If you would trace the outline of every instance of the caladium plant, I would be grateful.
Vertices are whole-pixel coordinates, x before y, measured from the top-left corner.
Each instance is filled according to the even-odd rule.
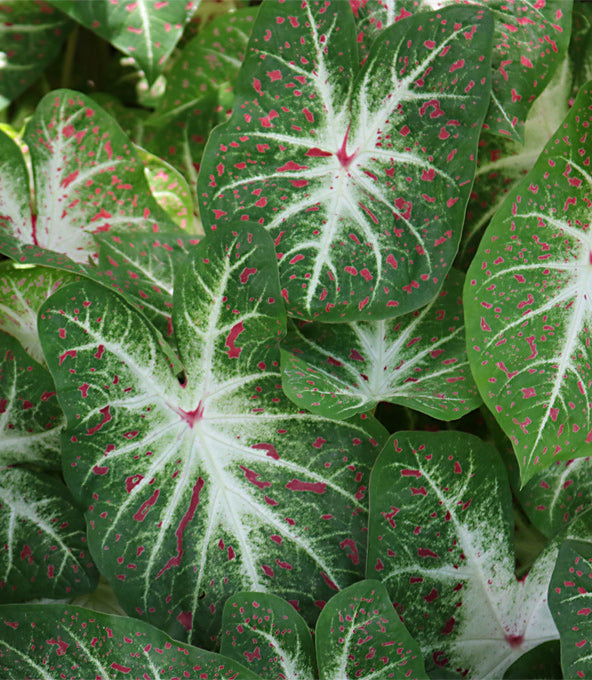
[[[590,6],[565,0],[451,2],[447,0],[222,0],[216,3],[15,1],[0,4],[6,47],[0,58],[0,320],[0,677],[203,678],[302,680],[587,677],[592,491],[590,324],[591,75]]]

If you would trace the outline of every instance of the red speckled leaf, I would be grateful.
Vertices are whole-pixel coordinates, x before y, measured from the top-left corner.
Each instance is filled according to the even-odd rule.
[[[398,403],[444,420],[455,420],[477,407],[481,402],[468,365],[466,354],[462,305],[462,286],[465,278],[456,270],[451,270],[442,290],[430,304],[419,310],[391,320],[353,322],[349,324],[291,323],[287,338],[282,344],[282,383],[287,396],[298,405],[317,413],[335,418],[342,418],[374,408],[381,401]]]
[[[564,122],[549,142],[533,169],[508,198],[488,227],[467,275],[464,293],[468,356],[475,379],[486,404],[512,442],[520,468],[523,483],[555,461],[589,455],[592,430],[590,385],[592,380],[589,334],[592,292],[592,243],[589,233],[592,175],[587,168],[590,162],[589,127],[591,120],[592,92],[584,87]]]
[[[54,0],[52,2],[62,11],[109,42],[123,53],[132,57],[140,69],[144,71],[149,83],[153,83],[163,69],[164,64],[181,36],[185,25],[199,5],[199,0]]]
[[[223,613],[221,653],[242,663],[267,680],[313,680],[317,678],[315,653],[311,633],[306,623],[293,606],[277,596],[268,593],[240,592],[235,594],[226,601]]]
[[[489,8],[494,18],[492,64],[492,97],[485,125],[493,134],[509,137],[521,143],[524,138],[524,124],[532,104],[549,82],[567,49],[569,43],[571,27],[572,0],[476,0],[473,4]],[[390,25],[414,14],[458,4],[460,0],[349,0],[356,13],[359,42],[367,48],[374,38]]]
[[[384,584],[374,580],[364,580],[343,590],[332,598],[322,611],[316,626],[315,637],[320,680],[343,680],[351,678],[410,679],[427,679],[420,647],[408,632],[393,607]]]
[[[4,108],[38,78],[58,54],[67,35],[74,23],[63,14],[43,0],[4,0],[0,5],[0,32],[2,47],[0,62],[0,110]]]
[[[0,465],[5,465],[29,463],[46,468],[60,469],[60,434],[65,423],[63,414],[57,402],[54,384],[48,371],[27,355],[18,340],[0,331]]]
[[[96,258],[96,245],[92,235],[114,229],[142,231],[169,231],[177,227],[151,196],[141,162],[129,140],[111,117],[86,96],[67,90],[56,90],[42,99],[26,129],[24,139],[30,150],[34,177],[37,213],[32,216],[29,207],[30,198],[27,194],[28,176],[23,159],[17,156],[18,147],[6,136],[2,136],[1,146],[9,150],[6,169],[2,166],[3,177],[0,186],[0,226],[4,231],[3,240],[9,244],[11,236],[24,244],[30,244],[61,253],[78,262],[85,263],[91,255]]]
[[[182,678],[205,680],[261,680],[258,676],[240,664],[226,657],[199,649],[174,640],[157,628],[136,619],[100,613],[72,605],[55,604],[47,605],[7,605],[0,607],[0,670],[3,680],[22,680],[28,678],[79,680],[132,678],[146,680],[175,680]]]
[[[282,4],[267,0],[261,6],[237,84],[237,97],[230,122],[214,129],[207,146],[198,182],[201,215],[205,230],[228,229],[246,219],[261,223],[274,239],[279,259],[281,288],[290,313],[307,320],[339,321],[389,317],[415,310],[430,301],[441,286],[456,250],[474,170],[477,139],[489,97],[491,19],[486,10],[464,7],[422,14],[389,28],[378,38],[364,67],[360,70],[355,47],[355,24],[348,2],[289,1]]]
[[[561,546],[549,588],[549,605],[559,632],[561,641],[561,663],[564,678],[584,679],[592,677],[592,660],[589,652],[592,641],[592,546],[589,540],[568,540]]]
[[[557,633],[546,602],[548,583],[559,545],[555,541],[542,553],[527,576],[518,582],[514,570],[515,561],[512,537],[512,501],[504,466],[494,448],[465,432],[401,432],[393,435],[378,459],[372,473],[370,491],[369,547],[367,577],[381,578],[411,635],[421,643],[428,672],[439,678],[439,669],[449,668],[476,678],[498,677],[522,654],[546,640],[557,638]],[[577,526],[569,528],[583,536],[591,530],[591,522]]]
[[[90,550],[128,612],[155,622],[176,637],[213,645],[219,630],[222,605],[231,593],[243,589],[275,592],[287,598],[310,622],[335,590],[361,578],[365,554],[367,477],[385,431],[368,416],[341,424],[298,411],[281,392],[278,344],[285,322],[272,243],[263,230],[245,225],[230,238],[214,233],[197,245],[189,262],[176,271],[172,316],[178,348],[185,368],[185,382],[180,385],[144,319],[118,296],[89,282],[60,288],[40,313],[40,337],[69,424],[63,440],[65,478],[74,495],[87,505]]]
[[[38,598],[55,598],[70,597],[92,591],[96,586],[98,574],[88,552],[84,519],[65,486],[54,478],[19,467],[0,467],[0,545],[4,546],[0,552],[0,603],[16,602]],[[2,655],[0,651],[0,669],[2,666]]]

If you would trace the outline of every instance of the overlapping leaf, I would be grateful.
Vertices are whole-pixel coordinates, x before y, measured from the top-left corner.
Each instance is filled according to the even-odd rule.
[[[468,354],[474,376],[486,404],[512,442],[520,468],[523,483],[553,462],[588,455],[592,439],[590,343],[589,332],[592,292],[592,242],[588,234],[592,179],[589,169],[590,147],[587,141],[592,92],[584,87],[564,122],[548,144],[531,172],[508,198],[488,227],[467,276],[464,293]]]
[[[559,641],[555,640],[539,645],[520,657],[506,672],[503,676],[504,680],[562,680],[563,677],[561,669],[560,658],[560,646]]]
[[[86,262],[90,256],[97,257],[93,234],[116,229],[168,231],[177,227],[151,196],[144,174],[142,163],[128,139],[112,118],[86,96],[67,90],[56,90],[42,99],[27,127],[24,138],[30,149],[35,185],[36,214],[31,215],[28,173],[17,146],[6,136],[0,135],[2,156],[0,192],[0,227],[5,231],[7,244],[11,237],[25,244],[31,244],[63,254],[78,262]],[[2,251],[11,254],[6,243]]]
[[[406,627],[422,646],[427,670],[436,677],[447,669],[476,678],[499,677],[522,653],[558,635],[546,603],[548,583],[558,547],[555,542],[543,552],[527,576],[519,582],[515,575],[511,532],[512,504],[510,490],[502,462],[494,449],[466,432],[403,432],[393,435],[377,461],[372,473],[370,495],[369,547],[367,575],[383,580]],[[590,521],[572,529],[582,535],[590,531]]]
[[[243,589],[277,592],[293,603],[310,622],[333,591],[359,579],[364,566],[367,476],[385,431],[368,416],[343,424],[300,412],[284,397],[280,383],[278,342],[285,325],[272,242],[262,230],[242,227],[228,241],[215,233],[197,246],[190,264],[176,272],[173,320],[180,355],[185,367],[186,381],[180,386],[146,321],[118,296],[90,282],[59,289],[40,314],[40,336],[69,425],[63,440],[66,482],[81,501],[88,503],[89,545],[99,567],[113,585],[126,611],[156,622],[174,636],[212,645],[219,629],[222,604],[230,593]]]
[[[77,0],[52,0],[53,4],[78,22],[96,33],[125,54],[131,56],[146,76],[151,84],[162,71],[165,62],[181,36],[185,25],[199,5],[200,0],[187,0],[181,2],[162,0],[135,0],[131,2],[124,0],[92,0],[92,2],[81,2]]]
[[[44,364],[45,361],[40,344],[37,329],[37,313],[42,303],[64,283],[74,281],[74,276],[64,271],[59,271],[45,267],[23,266],[16,265],[11,262],[3,262],[0,266],[0,329],[18,339],[25,350],[38,363]]]
[[[221,653],[244,664],[260,677],[268,679],[313,680],[317,677],[315,653],[311,633],[305,621],[292,606],[278,596],[267,593],[248,593],[240,592],[235,594],[226,601],[223,613]]]
[[[172,639],[160,630],[137,619],[108,615],[71,605],[7,605],[0,607],[0,672],[4,680],[21,680],[26,677],[79,679],[132,677],[137,678],[199,678],[203,680],[260,680],[258,676],[240,664],[226,657],[189,646]]]
[[[524,124],[531,105],[550,80],[567,49],[570,37],[572,0],[478,0],[474,4],[489,7],[494,17],[492,67],[492,98],[485,124],[492,133],[522,142],[524,137]],[[421,11],[433,10],[455,4],[459,0],[349,0],[355,11],[359,32],[358,41],[367,48],[375,37],[390,25]]]
[[[4,547],[0,552],[0,603],[23,601],[38,598],[55,598],[68,597],[92,591],[96,585],[98,574],[89,554],[86,542],[85,522],[82,513],[74,505],[72,497],[64,485],[48,475],[36,474],[23,468],[13,467],[0,467],[0,544]]]
[[[417,309],[431,300],[441,286],[455,253],[474,169],[477,138],[489,96],[491,19],[485,10],[464,7],[417,15],[386,30],[376,42],[363,70],[358,66],[354,19],[347,2],[265,2],[261,6],[238,81],[236,102],[230,122],[215,129],[210,137],[198,183],[201,216],[205,229],[229,229],[246,218],[261,223],[274,238],[279,259],[282,292],[291,314],[310,320],[335,321],[390,317]]]
[[[47,370],[27,355],[18,340],[0,331],[0,465],[30,463],[47,468],[60,469],[60,433],[65,423],[62,412],[57,402],[53,381]]]
[[[410,635],[394,610],[385,586],[377,581],[365,580],[348,587],[333,597],[320,614],[316,629],[316,649],[321,680],[341,680],[352,678],[423,678],[427,679],[419,645]]]
[[[592,643],[592,626],[591,622],[592,606],[592,547],[589,540],[568,540],[561,546],[549,588],[549,605],[559,632],[561,641],[561,666],[565,678],[590,678],[592,674],[592,657],[590,651]]]
[[[2,46],[0,56],[0,109],[4,108],[38,78],[58,54],[65,38],[74,23],[43,0],[19,0],[19,2],[3,2],[0,8],[0,33]]]
[[[390,320],[334,324],[304,323],[290,325],[282,354],[282,381],[285,392],[295,403],[317,413],[335,418],[342,418],[374,408],[380,400],[398,403],[446,420],[456,419],[478,406],[480,399],[469,369],[466,356],[462,302],[463,275],[452,269],[444,287],[432,302],[420,310]]]

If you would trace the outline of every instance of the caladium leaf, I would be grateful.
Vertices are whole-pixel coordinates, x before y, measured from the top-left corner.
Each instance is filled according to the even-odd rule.
[[[188,184],[183,175],[164,160],[140,147],[136,146],[136,150],[144,164],[144,169],[152,195],[160,206],[179,227],[191,233],[195,231],[195,226],[193,220],[193,205]]]
[[[51,0],[59,9],[112,44],[116,48],[132,58],[144,73],[149,83],[153,83],[162,71],[165,62],[181,36],[185,25],[199,5],[200,0],[186,0],[182,2],[171,2],[160,0],[137,0],[131,3],[126,0],[94,0],[90,2],[81,2],[77,0]]]
[[[591,156],[585,143],[591,119],[592,91],[583,88],[565,121],[550,141],[531,172],[508,198],[488,227],[467,276],[464,292],[468,354],[474,376],[486,404],[512,442],[520,468],[523,483],[556,460],[564,460],[589,454],[592,431],[590,386],[591,382],[589,339],[591,262],[592,242],[587,234],[592,176],[587,169]]]
[[[71,496],[64,484],[49,476],[14,467],[0,467],[0,544],[4,546],[0,553],[0,603],[14,602],[43,597],[55,598],[72,596],[92,591],[97,584],[98,574],[87,549],[84,517],[80,510],[75,507]]]
[[[126,136],[111,117],[86,96],[69,90],[56,90],[42,99],[26,129],[24,140],[30,148],[34,177],[37,214],[32,216],[29,208],[30,196],[26,196],[28,181],[24,161],[17,158],[15,150],[4,138],[2,144],[10,150],[0,192],[0,226],[11,236],[26,244],[33,244],[65,255],[78,262],[86,262],[90,256],[97,258],[93,234],[115,229],[151,230],[158,231],[174,230],[176,226],[151,196],[140,159]],[[20,186],[12,195],[11,191],[15,186]]]
[[[315,653],[311,633],[306,623],[293,606],[278,596],[268,593],[240,592],[235,594],[227,600],[223,611],[221,653],[242,663],[263,678],[270,680],[313,680],[317,678]]]
[[[199,678],[205,680],[261,680],[258,676],[234,660],[178,642],[153,626],[136,619],[100,613],[72,605],[54,604],[28,605],[5,605],[0,608],[0,671],[6,680],[21,680],[26,677],[48,679],[53,678],[78,679],[131,677],[136,678]]]
[[[201,215],[205,230],[229,229],[246,218],[261,223],[274,238],[279,260],[282,292],[291,314],[307,320],[338,321],[389,317],[415,310],[430,301],[441,286],[456,250],[474,168],[478,132],[489,98],[491,19],[486,10],[464,7],[422,14],[392,26],[378,38],[364,67],[360,70],[356,53],[354,18],[348,3],[289,0],[283,3],[267,0],[261,6],[249,45],[249,52],[239,74],[235,104],[230,122],[215,129],[209,138],[198,182]]]
[[[565,678],[590,678],[592,674],[592,660],[589,649],[592,644],[592,627],[589,616],[592,612],[592,589],[590,585],[592,577],[592,546],[589,540],[566,540],[560,548],[549,589],[549,605],[559,632],[561,641],[561,664]]]
[[[334,324],[305,323],[291,324],[289,333],[282,346],[282,383],[287,396],[297,404],[317,413],[336,418],[342,418],[374,408],[380,400],[404,405],[444,420],[457,419],[480,404],[480,397],[471,375],[466,356],[462,302],[463,275],[452,269],[444,286],[433,301],[424,308],[395,319]]]
[[[123,234],[115,235],[106,234],[97,239],[100,243],[99,260],[99,268],[117,284],[127,299],[133,302],[165,337],[171,342],[173,332],[172,317],[174,278],[174,266],[186,258],[191,250],[201,239],[183,234],[153,236],[137,234],[127,235]]]
[[[574,84],[576,91],[592,78],[592,52],[590,49],[590,39],[592,35],[592,8],[589,3],[585,2],[575,1],[573,7],[571,41],[570,39],[569,53],[573,70]]]
[[[73,24],[70,19],[43,0],[19,0],[19,2],[3,2],[0,6],[0,34],[2,38],[2,57],[0,63],[0,109],[4,108],[38,78],[58,54],[67,35]]]
[[[27,355],[17,339],[0,331],[0,465],[30,463],[46,468],[60,469],[60,433],[65,423],[63,414],[57,402],[53,381],[47,370]]]
[[[571,103],[573,76],[569,59],[564,58],[549,84],[533,104],[524,126],[524,143],[522,144],[513,139],[506,139],[484,131],[479,142],[479,151],[475,180],[467,208],[467,213],[460,246],[455,262],[459,268],[466,270],[474,256],[486,226],[511,191],[516,188],[533,166],[547,143],[568,113]]]
[[[321,613],[316,627],[316,650],[321,680],[342,680],[357,678],[423,678],[428,679],[418,643],[409,634],[393,607],[386,588],[381,582],[373,580],[365,580],[350,586],[334,596],[327,604]]]
[[[280,383],[278,342],[285,323],[272,241],[261,228],[244,225],[230,239],[214,233],[197,246],[189,263],[175,273],[173,325],[187,381],[180,386],[143,317],[116,295],[90,282],[60,288],[40,313],[40,337],[69,425],[63,440],[65,480],[76,496],[88,505],[89,545],[101,572],[108,577],[126,611],[156,622],[176,637],[212,645],[219,631],[222,604],[232,592],[245,589],[277,592],[293,603],[310,622],[333,591],[360,578],[364,565],[367,474],[386,432],[370,416],[342,423],[300,412],[284,397]]]
[[[44,364],[45,362],[37,331],[37,314],[42,303],[64,283],[74,281],[75,277],[69,273],[44,267],[37,267],[29,265],[20,266],[9,262],[2,262],[0,266],[0,330],[17,338],[27,353],[38,363]]]
[[[367,575],[383,580],[410,634],[422,644],[427,670],[437,676],[446,667],[460,674],[478,678],[498,677],[523,653],[547,640],[557,638],[557,633],[546,602],[548,584],[558,545],[553,544],[543,552],[528,575],[519,582],[515,575],[511,533],[512,499],[503,464],[494,448],[467,433],[442,431],[438,432],[401,432],[393,435],[378,459],[372,473],[370,491],[369,549]],[[582,533],[591,529],[589,523],[581,529]]]
[[[490,8],[493,15],[492,93],[491,102],[484,126],[493,133],[522,142],[524,138],[524,124],[532,103],[548,83],[566,51],[570,40],[572,0],[540,0],[525,3],[518,0],[477,0],[474,4]],[[359,32],[358,41],[366,46],[387,27],[418,12],[434,10],[455,4],[459,0],[349,0],[355,11]]]

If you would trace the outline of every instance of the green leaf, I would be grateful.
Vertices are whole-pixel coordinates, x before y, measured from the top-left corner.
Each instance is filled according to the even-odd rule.
[[[547,587],[557,550],[557,544],[547,547],[525,579],[518,581],[515,574],[511,532],[512,500],[503,464],[494,448],[465,432],[398,432],[390,439],[377,461],[371,476],[370,495],[369,546],[367,576],[379,578],[385,583],[392,601],[410,633],[422,646],[428,672],[437,677],[442,669],[449,668],[476,678],[498,677],[523,653],[547,640],[557,638],[556,630],[546,604]]]
[[[480,399],[469,369],[466,356],[462,302],[463,275],[452,269],[444,287],[433,301],[422,309],[391,320],[355,322],[348,324],[293,323],[289,327],[289,334],[283,343],[282,362],[282,381],[285,392],[296,404],[317,413],[334,418],[342,418],[373,409],[381,400],[401,404],[444,420],[456,419],[478,406]]]
[[[420,648],[408,632],[393,608],[386,587],[378,581],[365,580],[348,587],[333,597],[321,612],[316,628],[316,648],[321,680],[342,680],[357,678],[418,678],[427,679]]]
[[[493,50],[491,62],[492,76],[492,96],[484,127],[495,134],[522,142],[524,138],[524,124],[532,103],[550,80],[568,47],[571,27],[572,0],[537,0],[533,2],[522,3],[515,0],[476,0],[475,5],[489,8],[494,18],[493,33]],[[414,14],[428,10],[433,10],[456,4],[453,0],[349,0],[356,12],[357,24],[361,34],[358,39],[366,46],[388,26]]]
[[[475,380],[486,404],[512,442],[524,483],[555,461],[588,455],[592,437],[591,400],[589,392],[591,382],[589,338],[592,242],[587,234],[592,177],[587,168],[590,161],[589,150],[585,144],[590,120],[591,90],[583,89],[565,120],[548,144],[531,172],[508,198],[487,229],[467,276],[464,295],[468,354]]]
[[[66,272],[43,267],[37,267],[30,265],[18,265],[11,262],[2,262],[0,266],[0,329],[18,339],[26,352],[39,363],[44,364],[45,362],[37,331],[37,313],[43,302],[64,283],[74,281],[74,276]]]
[[[5,2],[0,5],[0,34],[2,38],[2,56],[0,62],[0,109],[4,108],[24,91],[38,78],[58,54],[67,35],[73,25],[72,21],[43,0],[20,0],[16,2]]]
[[[27,463],[47,468],[60,469],[60,433],[65,423],[62,412],[57,402],[54,384],[47,370],[27,355],[18,340],[0,331],[0,466]]]
[[[236,590],[270,591],[294,601],[309,622],[333,592],[361,578],[365,555],[367,477],[386,432],[366,414],[344,424],[298,411],[281,392],[278,343],[285,325],[272,241],[261,229],[244,225],[230,239],[214,233],[196,247],[189,263],[175,272],[173,322],[180,356],[185,368],[185,381],[181,386],[160,349],[150,325],[118,296],[90,282],[60,288],[40,313],[40,337],[69,425],[63,440],[65,481],[80,501],[88,504],[89,545],[101,572],[107,576],[127,612],[154,621],[179,639],[193,639],[211,647],[218,635],[223,602]]]
[[[124,0],[94,0],[90,2],[75,0],[53,0],[53,4],[72,18],[104,39],[125,54],[133,58],[140,69],[144,72],[149,83],[153,83],[162,71],[167,58],[171,53],[182,34],[185,25],[199,5],[200,0],[175,1],[171,2],[159,0],[135,0],[131,2]]]
[[[261,223],[274,239],[279,260],[282,291],[289,313],[307,320],[340,321],[389,317],[406,313],[427,304],[439,290],[456,251],[474,168],[478,135],[489,97],[491,19],[486,10],[464,7],[422,14],[388,28],[375,43],[363,69],[357,60],[354,18],[348,4],[339,0],[324,2],[291,0],[282,4],[267,0],[261,6],[249,45],[249,52],[239,74],[235,104],[230,121],[211,132],[197,185],[204,229],[229,229],[246,218]]]
[[[7,605],[0,607],[0,669],[5,680],[21,680],[26,677],[45,678],[117,678],[129,675],[135,678],[199,678],[205,680],[260,680],[259,676],[231,659],[178,642],[147,623],[131,618],[103,614],[72,605],[53,604],[39,605]]]
[[[560,635],[561,645],[561,665],[565,678],[588,678],[592,676],[592,665],[589,651],[591,643],[592,627],[589,616],[592,612],[592,589],[589,584],[592,577],[592,547],[589,540],[567,540],[561,545],[549,589],[549,605]]]
[[[289,603],[275,595],[257,592],[238,592],[227,600],[223,612],[221,653],[244,664],[262,678],[280,678],[294,680],[313,680],[317,678],[315,653],[311,634],[305,621]]]
[[[515,661],[503,676],[504,680],[562,680],[563,676],[561,669],[560,658],[560,646],[559,641],[554,640],[535,647]]]
[[[43,597],[69,597],[93,590],[99,577],[89,554],[86,542],[85,522],[81,512],[74,506],[72,497],[64,485],[50,476],[31,472],[23,468],[0,467],[0,542],[4,547],[0,554],[0,603],[14,602]]]

